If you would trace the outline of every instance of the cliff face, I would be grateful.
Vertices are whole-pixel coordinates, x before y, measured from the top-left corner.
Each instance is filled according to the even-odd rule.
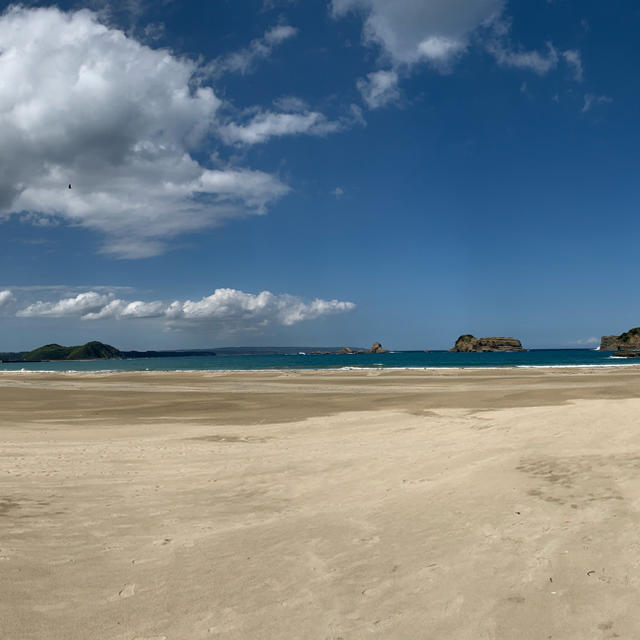
[[[619,336],[611,335],[613,336],[602,336],[600,346],[600,350],[607,351],[618,351],[618,344]]]
[[[640,327],[636,327],[618,336],[603,336],[601,339],[600,350],[607,351],[629,351],[640,350]]]
[[[466,334],[459,337],[450,352],[497,352],[522,351],[523,349],[520,340],[510,337],[495,337],[477,338],[470,334]]]

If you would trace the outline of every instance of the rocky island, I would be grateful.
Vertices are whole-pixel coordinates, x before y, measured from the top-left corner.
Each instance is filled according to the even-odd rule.
[[[492,337],[478,338],[469,334],[465,334],[458,338],[453,348],[448,351],[453,352],[501,352],[522,351],[524,350],[521,344],[520,340],[510,337]]]
[[[605,351],[630,352],[640,350],[640,327],[636,327],[618,336],[614,335],[610,336],[603,336],[601,339],[600,350]]]
[[[336,354],[342,354],[340,355],[351,354],[362,354],[371,353],[376,354],[389,353],[389,351],[383,348],[380,342],[375,341],[369,350],[355,350],[349,347],[345,347],[336,351]]]

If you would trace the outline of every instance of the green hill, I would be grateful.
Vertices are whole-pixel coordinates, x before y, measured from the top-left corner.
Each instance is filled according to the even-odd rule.
[[[73,347],[70,353],[66,359],[74,360],[93,359],[122,359],[123,355],[117,348],[97,341],[93,341],[81,346]]]
[[[122,359],[123,355],[119,350],[112,346],[96,341],[92,341],[84,345],[67,347],[56,344],[45,345],[27,353],[22,355],[22,361],[28,361],[63,360],[84,360],[107,359]]]

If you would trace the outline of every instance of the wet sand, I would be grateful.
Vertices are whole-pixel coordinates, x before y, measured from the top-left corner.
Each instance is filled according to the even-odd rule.
[[[370,371],[88,374],[0,374],[0,638],[11,640],[65,640],[332,639],[587,639],[640,637],[640,619],[635,613],[640,594],[640,368],[534,369],[471,371]]]

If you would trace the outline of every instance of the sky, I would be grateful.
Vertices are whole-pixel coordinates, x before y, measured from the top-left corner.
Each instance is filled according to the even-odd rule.
[[[205,2],[168,0],[0,3],[0,351],[30,349],[45,343],[78,344],[95,339],[126,349],[208,348],[237,345],[367,346],[377,339],[390,349],[445,349],[461,334],[517,337],[529,348],[596,347],[602,334],[618,334],[640,324],[638,187],[640,86],[640,6],[631,0],[608,3],[592,0],[215,0]]]

